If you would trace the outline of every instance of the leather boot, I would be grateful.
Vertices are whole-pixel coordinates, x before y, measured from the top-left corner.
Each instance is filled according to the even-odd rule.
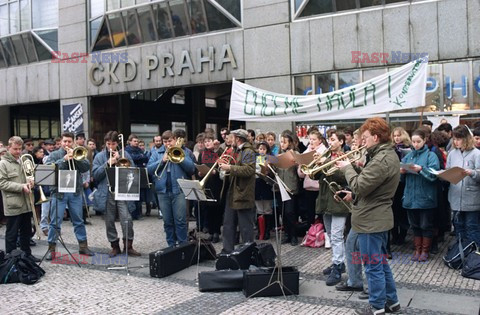
[[[86,239],[85,241],[79,241],[79,254],[84,255],[90,256],[94,256],[96,254],[88,248],[88,244]]]
[[[264,240],[265,234],[265,219],[264,215],[260,215],[258,218],[258,229],[259,235],[258,239],[260,240]]]
[[[422,239],[424,239],[420,236],[415,236],[414,239],[415,252],[412,258],[410,259],[413,261],[418,261],[419,258],[422,252]]]
[[[150,202],[146,202],[146,211],[145,215],[148,216],[150,216],[152,207],[151,206]]]
[[[424,237],[423,236],[422,243],[422,252],[418,259],[419,262],[424,262],[428,259],[431,246],[432,242],[432,238]]]
[[[51,261],[51,260],[55,259],[56,243],[48,243],[48,250],[47,254],[45,258],[47,261]]]
[[[114,257],[121,253],[120,245],[119,244],[119,240],[117,239],[116,241],[112,242],[111,243],[112,250],[111,251],[109,254],[109,257]]]
[[[124,240],[123,239],[124,245],[123,253],[126,253],[126,248],[128,245],[128,256],[141,256],[141,254],[134,249],[133,248],[133,240],[128,240],[128,242],[124,242],[126,241]]]

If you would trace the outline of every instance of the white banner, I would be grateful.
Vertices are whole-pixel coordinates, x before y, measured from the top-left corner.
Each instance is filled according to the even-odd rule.
[[[323,94],[303,96],[295,95],[285,95],[259,89],[237,81],[233,78],[229,120],[252,121],[315,121],[359,118],[370,115],[389,112],[397,110],[413,108],[425,105],[426,84],[428,57],[416,60],[382,75],[356,85],[339,90]]]

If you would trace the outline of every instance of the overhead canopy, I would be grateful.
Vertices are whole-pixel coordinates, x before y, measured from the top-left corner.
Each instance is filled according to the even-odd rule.
[[[367,81],[335,91],[322,94],[305,96],[280,94],[256,88],[233,79],[229,118],[230,120],[251,121],[316,121],[358,118],[404,109],[415,108],[425,105],[426,84],[428,56],[411,62],[388,73],[379,76]]]

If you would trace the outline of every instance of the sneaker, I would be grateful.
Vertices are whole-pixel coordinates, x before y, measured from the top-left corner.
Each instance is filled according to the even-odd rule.
[[[291,240],[290,245],[293,246],[297,246],[298,244],[298,240],[296,236],[292,237]]]
[[[334,265],[333,264],[331,265],[325,269],[324,269],[322,273],[324,274],[322,275],[326,275],[326,276],[331,274],[332,269]],[[345,273],[346,272],[346,268],[344,263],[339,264],[341,265],[341,273]]]
[[[384,315],[385,313],[385,309],[377,309],[372,306],[373,305],[368,304],[368,305],[361,309],[357,309],[355,312],[355,314],[362,315]]]
[[[337,284],[341,282],[341,274],[340,269],[341,271],[341,265],[335,265],[332,269],[332,271],[328,277],[326,281],[326,285],[328,286],[332,286]]]
[[[337,291],[356,291],[360,292],[363,291],[363,286],[361,287],[353,287],[348,285],[347,282],[348,281],[344,281],[340,283],[335,287]]]
[[[368,300],[369,298],[369,296],[368,289],[364,289],[359,295],[358,298],[361,300]]]
[[[388,302],[387,302],[385,306],[385,312],[388,313],[394,313],[392,314],[400,313],[401,307],[399,302],[394,303],[392,304]]]
[[[328,234],[325,233],[325,247],[326,249],[330,249],[331,248],[331,244],[330,239],[328,235]]]

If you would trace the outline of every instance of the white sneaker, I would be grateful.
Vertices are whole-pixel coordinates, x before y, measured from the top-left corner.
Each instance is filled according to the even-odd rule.
[[[331,244],[330,239],[328,235],[328,234],[325,233],[325,247],[326,249],[330,249],[331,248]]]

